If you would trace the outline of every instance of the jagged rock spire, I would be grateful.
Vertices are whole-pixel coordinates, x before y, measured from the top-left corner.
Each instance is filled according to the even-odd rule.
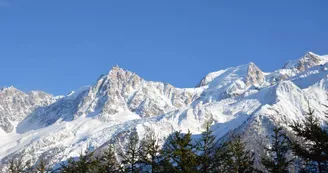
[[[252,62],[250,62],[248,66],[246,80],[246,84],[249,85],[259,85],[263,83],[264,81],[264,77],[265,79],[263,72]]]

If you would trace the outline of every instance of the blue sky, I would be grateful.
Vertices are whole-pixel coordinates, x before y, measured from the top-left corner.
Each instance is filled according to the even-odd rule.
[[[323,0],[304,1],[300,0],[254,1],[180,0],[99,0],[95,1],[77,0],[58,0],[54,1],[36,0],[0,0],[0,86],[8,86],[12,85],[24,91],[35,90],[42,90],[56,95],[61,94],[66,94],[83,86],[94,84],[100,75],[108,72],[112,66],[117,64],[121,67],[137,73],[145,79],[150,80],[167,82],[179,87],[194,87],[203,76],[212,71],[247,63],[252,61],[265,71],[271,71],[281,67],[288,59],[297,59],[308,51],[312,51],[319,54],[328,54],[328,17],[327,12],[328,2]]]

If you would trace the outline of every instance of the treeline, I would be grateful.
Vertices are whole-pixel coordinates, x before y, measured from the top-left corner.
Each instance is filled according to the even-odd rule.
[[[30,167],[20,161],[11,161],[9,164],[9,173],[32,172],[42,173],[49,172],[74,173],[119,173],[123,172],[132,173],[146,172],[151,173],[246,173],[259,172],[288,173],[293,169],[295,172],[324,173],[328,172],[328,129],[327,125],[322,125],[319,119],[315,118],[313,110],[309,109],[303,122],[295,122],[290,126],[296,136],[292,139],[287,136],[281,127],[274,128],[272,133],[270,145],[265,148],[259,164],[263,166],[260,171],[253,166],[255,161],[253,152],[246,149],[246,144],[241,140],[240,136],[234,136],[228,141],[217,143],[217,140],[208,126],[199,139],[193,141],[191,132],[184,134],[180,132],[176,132],[169,136],[162,148],[159,146],[154,135],[148,135],[143,140],[139,140],[136,133],[130,133],[128,144],[125,149],[117,154],[113,146],[108,147],[106,151],[100,155],[96,155],[92,152],[83,154],[77,159],[70,159],[57,170],[48,170],[42,160],[34,167]]]

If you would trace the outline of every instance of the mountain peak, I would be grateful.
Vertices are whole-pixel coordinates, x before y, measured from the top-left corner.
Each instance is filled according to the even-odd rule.
[[[140,81],[142,80],[139,76],[134,73],[124,69],[117,65],[112,67],[108,74],[102,75],[99,77],[95,86],[92,87],[95,88],[95,92],[101,91],[102,92],[108,92],[109,89],[115,90],[113,89],[121,90],[126,86],[130,84],[130,82],[135,81]],[[135,83],[132,84],[135,85]]]
[[[135,73],[124,69],[120,67],[117,65],[115,66],[113,66],[109,72],[107,76],[108,77],[112,80],[118,79],[121,80],[122,78],[126,78],[130,76],[135,75]]]
[[[12,85],[8,87],[5,87],[1,88],[0,92],[1,91],[5,91],[18,92],[16,91],[23,92],[19,90]]]
[[[251,62],[249,63],[248,63],[246,67],[247,67],[247,72],[249,73],[251,71],[258,71],[263,72],[261,70],[255,63]]]
[[[258,65],[257,67],[255,63],[251,62],[250,62],[247,64],[248,68],[254,68],[259,69]]]
[[[300,58],[300,59],[287,62],[284,66],[283,68],[286,69],[295,69],[299,71],[305,71],[305,70],[315,66],[317,66],[328,62],[328,59],[323,56],[320,56],[310,51]]]
[[[207,85],[212,82],[216,80],[218,84],[226,79],[229,81],[232,79],[236,79],[240,77],[244,78],[245,76],[247,85],[254,84],[258,84],[263,82],[264,78],[263,72],[252,62],[249,63],[235,67],[231,67],[226,69],[213,72],[210,73],[205,76],[196,86],[197,87],[201,87]],[[229,75],[230,74],[235,77],[228,77]]]
[[[307,52],[300,60],[300,61],[305,60],[311,61],[314,62],[318,62],[323,59],[318,55],[312,52]]]
[[[305,57],[308,56],[320,56],[310,51],[308,51],[307,53],[306,51]]]
[[[114,72],[118,72],[127,71],[122,68],[118,66],[120,65],[116,65],[114,66],[113,66],[109,72],[109,73]]]
[[[263,83],[264,81],[264,75],[261,69],[258,67],[252,62],[250,62],[248,66],[247,72],[246,83],[248,85],[259,85]]]
[[[135,73],[128,70],[122,68],[117,65],[115,65],[115,67],[114,65],[108,73],[107,76],[111,77],[115,77],[115,78],[119,76],[126,76],[135,75]]]

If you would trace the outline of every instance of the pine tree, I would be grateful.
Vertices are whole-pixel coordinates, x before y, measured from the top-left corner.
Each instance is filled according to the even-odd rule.
[[[97,172],[102,173],[119,173],[120,169],[120,166],[117,160],[115,155],[114,148],[113,146],[109,146],[108,148],[100,158],[98,159],[100,164],[99,165],[97,171]]]
[[[140,171],[138,167],[137,167],[139,160],[139,149],[138,144],[139,140],[137,132],[132,132],[130,135],[128,144],[127,145],[127,149],[125,153],[122,153],[118,154],[122,157],[122,163],[125,167],[125,171],[131,173],[136,173]]]
[[[100,166],[98,160],[93,157],[93,152],[90,153],[86,151],[84,155],[81,153],[78,160],[74,160],[73,158],[68,159],[67,164],[62,164],[60,170],[63,173],[95,173],[97,169]]]
[[[84,155],[81,153],[77,162],[76,160],[76,168],[75,170],[80,173],[93,173],[99,165],[99,163],[93,156],[93,152],[89,153],[87,150]]]
[[[197,157],[197,161],[199,165],[199,171],[203,173],[206,173],[213,172],[215,167],[214,168],[215,154],[215,150],[216,148],[215,143],[215,139],[216,139],[214,135],[212,135],[212,130],[211,132],[209,124],[207,124],[206,129],[202,134],[202,135],[201,139],[197,141],[197,151],[199,152],[199,156]]]
[[[163,161],[164,162],[166,167],[165,169],[170,169],[168,170],[163,170],[165,171],[169,171],[175,173],[196,173],[197,171],[197,164],[196,155],[193,150],[194,150],[194,146],[192,143],[191,135],[192,135],[189,130],[187,134],[181,134],[181,132],[176,132],[171,135],[164,146],[162,151],[165,158]]]
[[[160,158],[158,165],[159,163],[159,171],[157,172],[162,173],[173,173],[175,172],[173,164],[171,162],[171,158],[166,154],[163,153],[166,151],[162,150],[160,156],[161,160]]]
[[[156,139],[155,135],[152,133],[146,136],[144,140],[141,141],[140,154],[140,161],[142,164],[147,166],[150,167],[150,173],[156,173],[160,172],[160,164],[159,166],[160,158],[160,147],[157,142]]]
[[[40,161],[40,162],[36,168],[39,173],[45,173],[47,171],[46,166],[46,165],[43,159],[41,160]]]
[[[214,155],[213,168],[214,172],[224,173],[229,171],[228,170],[230,169],[230,164],[232,164],[232,156],[229,150],[228,151],[228,146],[229,142],[223,142],[215,148]]]
[[[29,161],[25,162],[23,161],[22,157],[15,159],[11,159],[9,162],[9,167],[8,169],[9,173],[21,173],[25,171],[27,169],[31,168],[31,166],[29,165],[31,165]]]
[[[287,159],[287,155],[290,150],[290,142],[288,137],[282,132],[282,128],[280,127],[275,127],[273,130],[274,134],[272,136],[272,147],[268,148],[266,147],[265,149],[269,155],[262,157],[262,163],[266,169],[270,172],[275,173],[289,173],[288,169],[289,165],[293,162],[293,159],[289,160]]]
[[[61,164],[61,165],[60,169],[59,169],[61,173],[77,173],[76,167],[77,167],[76,163],[73,158],[69,158],[67,161],[67,163]]]
[[[41,158],[39,162],[36,166],[36,168],[35,168],[38,173],[42,173],[51,172],[49,168],[47,168],[45,160],[42,158]]]
[[[312,169],[314,169],[320,173],[327,172],[328,156],[328,131],[327,127],[325,128],[321,127],[319,119],[314,116],[314,112],[309,105],[309,109],[302,123],[295,122],[290,126],[293,130],[298,138],[298,140],[293,141],[292,146],[294,153],[308,163],[312,163],[313,164],[308,166],[312,167],[316,167]]]
[[[237,137],[233,137],[233,139],[226,144],[226,148],[224,164],[223,166],[225,169],[224,171],[240,173],[250,173],[256,170],[253,168],[254,160],[254,154],[251,152],[245,149],[245,143],[242,142],[240,136],[235,136]]]

